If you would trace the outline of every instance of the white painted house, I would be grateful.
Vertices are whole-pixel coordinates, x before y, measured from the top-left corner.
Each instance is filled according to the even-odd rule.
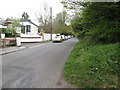
[[[22,28],[20,36],[21,38],[21,42],[41,42],[42,41],[42,37],[38,32],[38,25],[37,25],[30,20],[20,20],[20,23]]]

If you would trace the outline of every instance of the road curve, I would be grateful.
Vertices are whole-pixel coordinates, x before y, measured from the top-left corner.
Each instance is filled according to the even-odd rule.
[[[41,45],[35,46],[32,47],[21,51],[15,52],[8,54],[2,56],[2,87],[5,88],[55,88],[57,84],[60,79],[60,76],[66,60],[71,50],[75,44],[78,40],[76,38],[72,38],[72,39],[67,40],[61,43],[52,43],[52,42]]]

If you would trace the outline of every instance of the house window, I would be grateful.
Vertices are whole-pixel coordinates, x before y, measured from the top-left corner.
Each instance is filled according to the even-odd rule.
[[[31,26],[30,25],[26,25],[26,32],[31,32]]]
[[[21,26],[22,29],[21,30],[22,33],[25,33],[25,26]]]

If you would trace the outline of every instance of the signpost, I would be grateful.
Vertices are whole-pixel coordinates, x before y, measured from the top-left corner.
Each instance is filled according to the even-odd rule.
[[[22,28],[18,27],[16,29],[16,38],[15,36],[16,40],[16,44],[17,46],[21,46],[21,36],[20,38],[21,29]]]
[[[51,42],[52,40],[52,6],[50,9],[50,13],[51,25]]]

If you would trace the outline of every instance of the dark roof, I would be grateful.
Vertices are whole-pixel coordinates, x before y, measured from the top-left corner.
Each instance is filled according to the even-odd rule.
[[[12,24],[12,21],[10,19],[6,19],[6,20],[0,22],[0,25],[7,26],[8,24]]]
[[[8,26],[4,24],[5,23],[0,23],[0,25],[4,26]]]
[[[0,26],[7,26],[5,25],[0,23]]]
[[[37,25],[30,20],[22,19],[21,18],[20,22],[28,22],[38,27],[38,25]]]

